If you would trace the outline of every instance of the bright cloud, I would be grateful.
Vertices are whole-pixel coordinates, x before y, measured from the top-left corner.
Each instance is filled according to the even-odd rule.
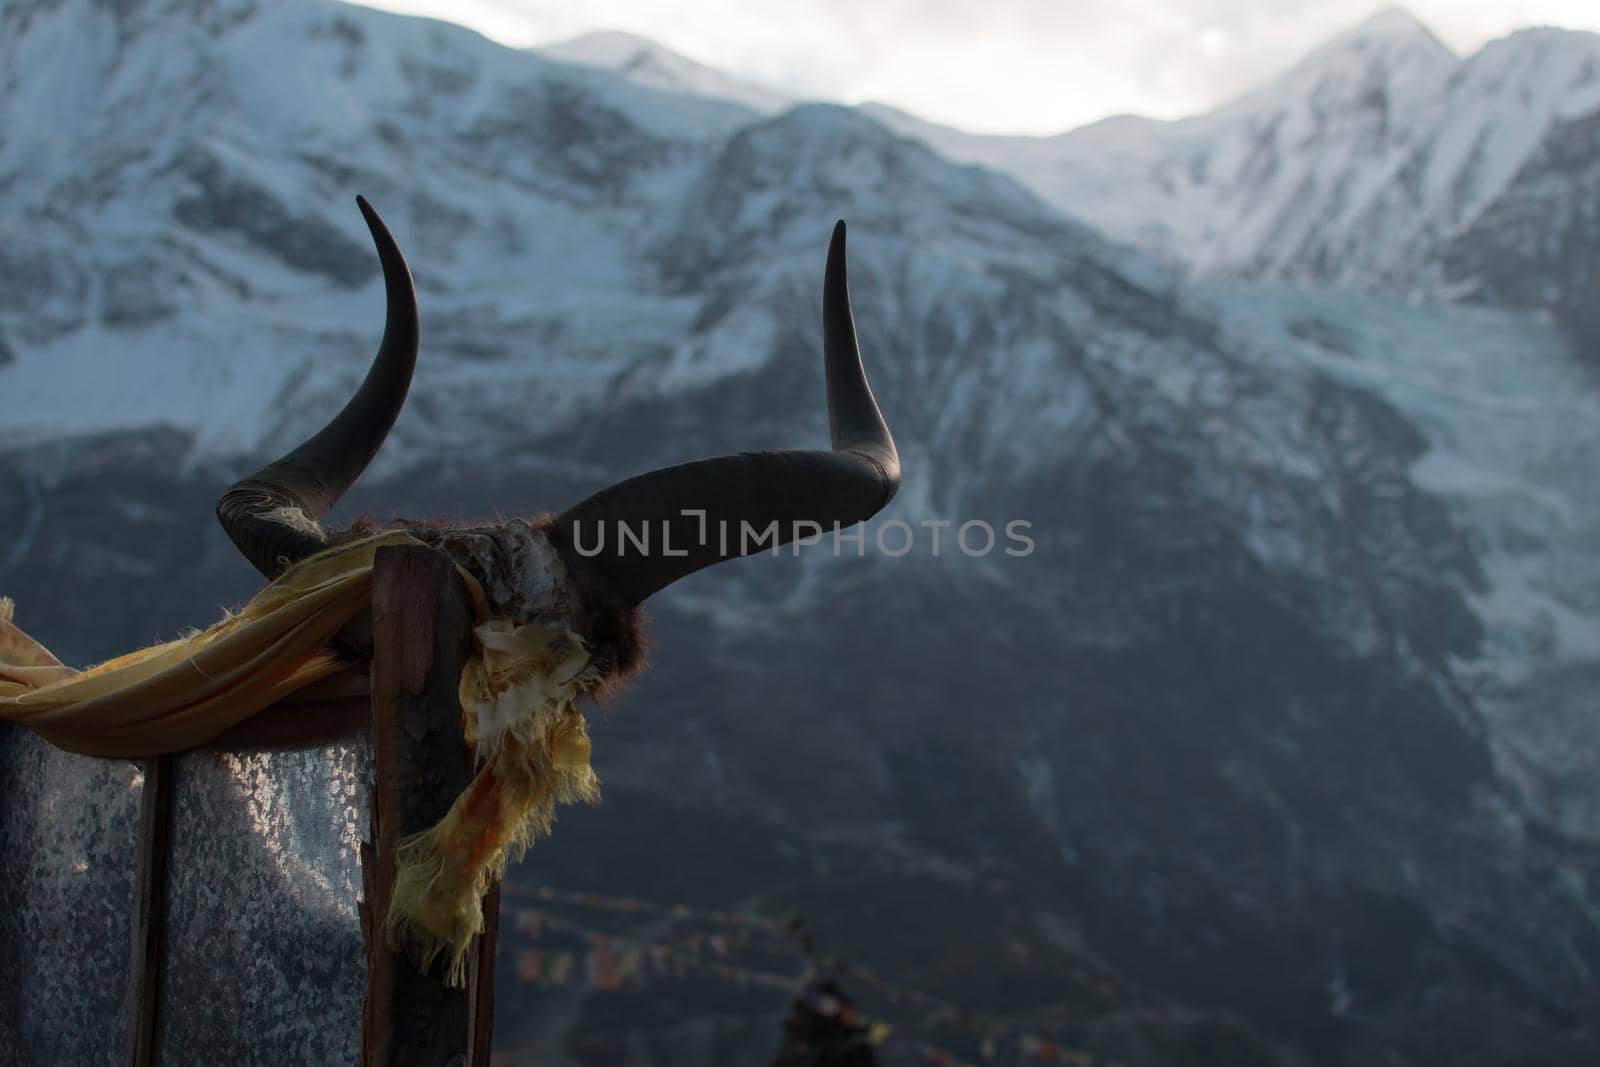
[[[1054,133],[1119,111],[1171,118],[1207,109],[1273,75],[1324,40],[1379,10],[1374,0],[965,0],[807,0],[679,0],[365,0],[373,6],[451,19],[515,47],[551,43],[597,29],[621,29],[650,38],[705,64],[797,96],[847,102],[880,101],[943,123],[983,132]],[[1544,24],[1600,31],[1600,4],[1593,0],[1415,0],[1406,7],[1462,54],[1521,27]]]

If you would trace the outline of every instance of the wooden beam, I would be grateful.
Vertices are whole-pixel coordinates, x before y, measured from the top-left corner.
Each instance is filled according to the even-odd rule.
[[[321,747],[365,731],[371,720],[370,667],[365,661],[352,662],[348,669],[305,688],[236,725],[201,747],[231,752],[248,751],[285,751]]]
[[[123,1010],[124,1060],[127,1067],[149,1067],[154,1061],[159,1009],[161,949],[166,892],[166,872],[171,821],[172,755],[162,755],[144,760],[144,776],[131,927],[132,931],[131,955]]]
[[[473,962],[468,978],[472,990],[471,1007],[473,1030],[466,1067],[490,1067],[493,1025],[496,955],[501,892],[501,883],[497,880],[492,884],[483,901],[484,929],[477,941]]]
[[[359,912],[367,944],[369,983],[362,1024],[362,1067],[441,1067],[465,1063],[476,1029],[469,1014],[468,989],[449,987],[444,977],[446,962],[440,959],[425,973],[389,945],[382,932],[393,886],[396,841],[436,824],[469,782],[468,755],[459,724],[458,678],[471,651],[472,605],[451,561],[440,552],[417,545],[380,548],[375,561],[372,618],[373,624],[372,703],[375,780],[372,797],[373,842],[362,850],[364,897]]]

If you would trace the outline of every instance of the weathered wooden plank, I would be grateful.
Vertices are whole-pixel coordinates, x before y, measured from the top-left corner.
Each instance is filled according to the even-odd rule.
[[[311,685],[233,727],[203,747],[223,751],[297,750],[321,747],[364,731],[370,719],[370,671],[366,663],[356,661],[346,670]]]
[[[131,957],[124,1006],[123,1031],[125,1038],[123,1061],[131,1067],[149,1067],[153,1063],[158,1021],[162,933],[171,811],[171,755],[163,755],[145,760],[133,912]]]
[[[368,932],[369,985],[362,1026],[364,1067],[454,1067],[465,1062],[474,1030],[468,1017],[468,989],[450,987],[445,981],[445,961],[439,960],[425,973],[391,947],[381,933],[393,886],[396,842],[439,821],[468,782],[468,754],[459,726],[458,682],[471,648],[472,606],[452,563],[444,555],[427,548],[405,546],[380,549],[375,562],[372,618],[373,622],[372,708],[375,769],[373,863],[362,874],[369,893],[362,907],[363,926]]]
[[[474,972],[469,972],[469,980],[472,984],[471,1015],[473,1022],[472,1042],[469,1050],[468,1067],[489,1067],[492,1043],[496,956],[501,892],[501,883],[495,880],[483,901],[484,929],[475,946]]]

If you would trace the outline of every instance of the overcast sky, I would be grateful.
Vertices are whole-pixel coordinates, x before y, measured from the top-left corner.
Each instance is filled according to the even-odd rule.
[[[676,0],[363,0],[372,6],[451,19],[514,47],[551,43],[597,29],[622,29],[652,38],[700,62],[797,96],[854,103],[869,100],[888,103],[936,121],[982,132],[1054,133],[1118,112],[1174,118],[1206,109],[1272,75],[1322,41],[1387,5],[1371,0]],[[1600,0],[1415,0],[1406,6],[1456,51],[1467,55],[1487,41],[1521,27],[1545,24],[1600,31]]]

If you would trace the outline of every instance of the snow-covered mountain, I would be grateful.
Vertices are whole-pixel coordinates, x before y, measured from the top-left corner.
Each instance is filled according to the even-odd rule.
[[[293,0],[273,4],[133,5],[83,11],[78,4],[8,4],[0,16],[0,63],[11,83],[0,104],[0,165],[7,204],[0,264],[0,333],[9,352],[6,433],[52,434],[162,424],[192,432],[206,453],[248,451],[293,437],[319,418],[292,414],[306,397],[338,395],[361,376],[370,327],[383,314],[376,264],[350,196],[362,188],[389,218],[407,219],[435,357],[422,370],[426,394],[440,403],[426,429],[447,437],[466,421],[454,404],[475,405],[489,375],[509,409],[547,403],[552,392],[581,407],[618,367],[605,354],[677,338],[670,296],[641,339],[634,323],[583,310],[613,307],[622,294],[637,293],[655,186],[685,181],[701,144],[748,119],[748,111],[719,101],[674,100],[601,74],[490,46],[465,29],[421,19],[366,19],[357,8]],[[524,341],[544,331],[551,353],[539,363],[493,369],[500,328]],[[173,352],[168,338],[181,308],[197,342]],[[556,263],[564,284],[556,305],[538,290]],[[108,344],[125,355],[107,365]]]
[[[1593,472],[1600,463],[1600,398],[1593,389],[1593,375],[1558,326],[1522,315],[1453,306],[1419,307],[1394,297],[1283,285],[1230,286],[1212,290],[1233,335],[1252,339],[1265,360],[1295,364],[1308,361],[1345,384],[1369,390],[1405,413],[1428,443],[1411,472],[1412,481],[1444,501],[1471,538],[1486,579],[1468,597],[1486,629],[1480,655],[1458,664],[1457,676],[1499,740],[1502,772],[1522,780],[1544,810],[1579,834],[1599,825],[1600,717],[1595,715],[1600,667],[1600,572],[1589,564],[1600,533],[1600,501],[1591,490]]]
[[[424,350],[411,405],[347,512],[474,515],[553,508],[635,470],[720,451],[814,445],[826,438],[817,351],[820,262],[833,219],[850,220],[853,300],[870,373],[905,459],[906,485],[885,520],[1031,522],[1031,556],[936,554],[757,557],[694,576],[658,599],[655,668],[595,724],[596,760],[611,792],[532,851],[530,880],[657,899],[803,913],[831,953],[1111,1060],[1150,1065],[1585,1062],[1600,1048],[1600,853],[1542,791],[1579,776],[1549,753],[1563,728],[1524,732],[1518,709],[1578,715],[1571,695],[1592,672],[1596,571],[1581,551],[1594,513],[1571,486],[1592,445],[1571,350],[1555,332],[1502,311],[1460,321],[1389,298],[1199,290],[992,171],[956,165],[859,111],[808,105],[774,115],[496,46],[462,29],[319,1],[11,1],[0,13],[0,486],[0,588],[17,598],[19,622],[72,660],[94,659],[210,619],[254,584],[210,517],[228,479],[327,418],[363,371],[381,323],[381,296],[351,195],[367,193],[410,255],[422,301]],[[616,994],[522,988],[502,974],[499,1045],[564,1064],[748,1062],[775,1027],[782,1000],[710,986]],[[62,1048],[7,1017],[0,1046],[60,1063]],[[219,980],[211,1011],[247,1036],[266,1025]],[[1493,377],[1522,345],[1525,391],[1508,395]],[[1512,507],[1569,519],[1557,538],[1505,514]],[[1565,450],[1539,418],[1557,408],[1578,445]],[[26,883],[26,864],[3,858],[6,885]],[[910,1028],[903,1007],[868,1005]]]
[[[537,52],[556,60],[609,70],[620,74],[632,83],[667,92],[734,101],[764,114],[774,114],[796,104],[796,100],[772,89],[736,78],[670,50],[649,39],[625,32],[612,30],[587,33],[565,41],[538,47]]]
[[[1051,204],[1205,279],[1300,280],[1533,309],[1565,309],[1569,296],[1547,281],[1553,271],[1522,268],[1530,255],[1553,267],[1552,245],[1596,247],[1596,230],[1585,183],[1569,168],[1594,168],[1582,138],[1600,117],[1600,34],[1546,28],[1521,31],[1459,58],[1408,12],[1389,8],[1317,49],[1278,78],[1214,111],[1175,123],[1124,115],[1049,138],[986,137],[940,127],[886,108],[872,108],[874,116],[956,158],[1010,172]]]
[[[1404,9],[1389,7],[1323,45],[1274,79],[1211,112],[1176,122],[1122,115],[1051,137],[978,135],[935,124],[887,106],[867,103],[861,109],[896,131],[918,138],[953,160],[980,164],[1012,175],[1050,204],[1203,280],[1307,281],[1422,297],[1555,312],[1582,337],[1600,343],[1589,299],[1600,239],[1594,204],[1592,132],[1600,123],[1600,35],[1550,28],[1523,30],[1460,58]],[[637,81],[707,98],[732,99],[770,113],[783,99],[629,35],[601,34],[572,43],[571,57]]]
[[[1181,122],[1162,122],[1124,115],[1052,138],[976,138],[923,127],[918,131],[951,155],[1009,169],[1055,205],[1206,276],[1271,273],[1308,254],[1324,231],[1339,232],[1382,191],[1410,137],[1395,120],[1417,109],[1448,77],[1456,58],[1413,17],[1390,9],[1322,46],[1277,79],[1214,112]],[[886,110],[878,113],[892,124],[915,128]]]
[[[1552,123],[1511,184],[1469,225],[1447,239],[1434,257],[1449,292],[1473,301],[1552,312],[1567,327],[1592,364],[1600,364],[1600,306],[1593,295],[1600,290],[1600,111],[1599,107],[1585,115]]]

